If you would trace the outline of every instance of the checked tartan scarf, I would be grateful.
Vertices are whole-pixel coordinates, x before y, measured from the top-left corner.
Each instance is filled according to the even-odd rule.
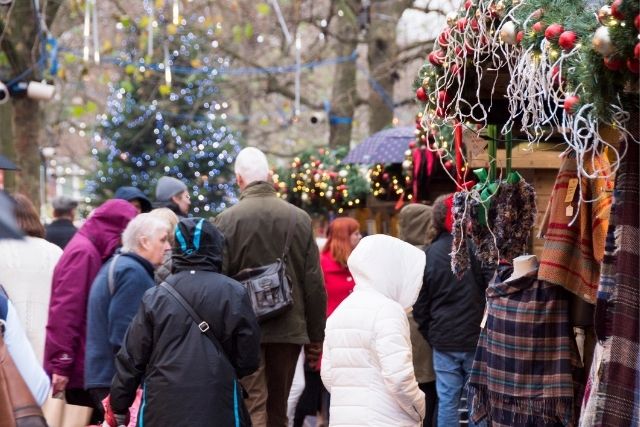
[[[509,269],[499,273],[487,290],[487,316],[486,325],[481,332],[469,381],[469,397],[472,402],[472,417],[475,423],[486,418],[491,426],[573,426],[574,394],[572,371],[572,341],[568,316],[568,301],[566,292],[562,287],[537,280],[537,269],[518,279],[502,281],[500,277],[508,277]]]
[[[607,242],[611,248],[605,260],[596,309],[596,323],[599,342],[597,346],[598,360],[594,362],[587,387],[580,425],[585,427],[640,426],[640,280],[639,276],[640,236],[640,222],[639,217],[640,203],[639,184],[640,180],[639,149],[638,144],[631,142],[617,174],[613,220],[614,227],[610,227]]]

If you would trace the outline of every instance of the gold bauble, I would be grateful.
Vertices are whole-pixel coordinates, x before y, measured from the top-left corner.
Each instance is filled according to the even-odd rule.
[[[422,82],[422,87],[426,89],[427,89],[429,85],[430,79],[429,77],[425,77]]]
[[[446,21],[449,26],[452,27],[456,24],[458,17],[457,13],[455,12],[451,12],[446,15]]]
[[[597,18],[600,24],[605,25],[611,25],[612,22],[615,21],[615,17],[612,16],[611,11],[611,6],[607,5],[604,5],[599,9],[597,14]]]
[[[501,0],[497,2],[495,9],[497,13],[502,14],[503,14],[506,8],[505,4],[503,0]]]

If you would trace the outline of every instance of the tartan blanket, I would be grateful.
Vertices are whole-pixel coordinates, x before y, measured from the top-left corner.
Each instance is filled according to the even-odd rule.
[[[612,236],[615,240],[615,248],[612,257],[605,259],[606,273],[600,283],[596,315],[596,325],[600,325],[598,337],[601,340],[598,345],[601,356],[598,365],[593,367],[585,395],[584,410],[581,419],[581,426],[640,426],[640,280],[639,276],[640,264],[640,222],[639,217],[640,197],[638,185],[640,181],[639,146],[633,142],[628,144],[628,149],[618,172],[616,187],[614,216],[615,230]]]
[[[574,421],[574,389],[572,373],[573,344],[568,316],[568,302],[567,295],[563,288],[537,279],[537,271],[531,272],[525,276],[511,281],[501,281],[512,271],[508,269],[499,273],[487,290],[487,320],[480,336],[468,385],[472,408],[472,418],[475,423],[487,418],[489,425],[511,427],[518,425],[537,426],[571,426]]]

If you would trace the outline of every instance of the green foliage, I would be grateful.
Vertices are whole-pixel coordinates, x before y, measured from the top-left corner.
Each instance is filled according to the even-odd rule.
[[[328,212],[342,213],[344,209],[362,206],[369,191],[369,184],[358,168],[341,162],[347,153],[347,148],[341,148],[334,150],[323,149],[315,150],[309,150],[294,159],[289,168],[279,168],[274,175],[275,184],[280,196],[311,213],[324,214]]]

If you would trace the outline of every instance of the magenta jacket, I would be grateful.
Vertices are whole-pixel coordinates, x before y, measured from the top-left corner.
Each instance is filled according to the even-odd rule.
[[[56,374],[69,377],[68,389],[83,388],[86,332],[87,304],[90,287],[101,266],[113,253],[120,244],[121,235],[130,220],[136,216],[136,209],[127,201],[116,199],[106,202],[97,208],[68,244],[54,270],[45,345],[44,366],[49,375]]]

